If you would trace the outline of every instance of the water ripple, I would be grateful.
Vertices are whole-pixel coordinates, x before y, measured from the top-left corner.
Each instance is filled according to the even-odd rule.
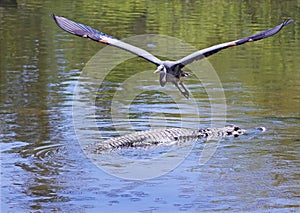
[[[51,144],[53,143],[49,141],[45,141],[43,145],[38,147],[34,147],[32,151],[33,151],[34,156],[41,160],[45,161],[52,156],[57,153],[62,145],[60,144]]]

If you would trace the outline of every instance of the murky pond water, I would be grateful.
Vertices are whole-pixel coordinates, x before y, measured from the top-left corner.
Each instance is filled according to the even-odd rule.
[[[299,1],[275,1],[263,3],[259,1],[126,1],[9,1],[0,1],[0,108],[1,124],[0,129],[1,143],[1,212],[235,212],[298,212],[300,208],[300,127],[300,71]],[[201,73],[192,76],[184,81],[194,97],[188,100],[181,96],[173,85],[160,88],[157,75],[152,74],[156,67],[136,57],[121,61],[109,71],[104,69],[124,57],[121,50],[103,49],[104,45],[67,34],[58,28],[48,15],[52,12],[92,26],[118,38],[129,38],[132,44],[141,45],[165,59],[177,59],[194,48],[199,49],[252,34],[279,24],[285,18],[292,18],[296,21],[282,30],[279,34],[265,40],[225,50],[188,69]],[[249,130],[261,125],[267,128],[266,133],[219,141],[199,142],[190,147],[180,146],[169,149],[162,148],[146,150],[122,150],[111,155],[126,159],[128,164],[116,163],[104,163],[104,156],[91,156],[82,150],[83,145],[135,131],[163,127],[174,127],[197,128],[226,123],[235,124]],[[218,147],[207,160],[199,164],[199,159],[205,149],[214,146]],[[158,39],[137,39],[134,35],[164,35]],[[160,169],[155,178],[153,167],[158,161]],[[121,178],[127,175],[126,166],[130,168],[130,178]],[[150,162],[164,155],[164,160]],[[162,40],[169,35],[169,41]],[[171,161],[183,157],[180,161]],[[165,162],[174,162],[171,166]],[[103,70],[108,72],[104,77]]]

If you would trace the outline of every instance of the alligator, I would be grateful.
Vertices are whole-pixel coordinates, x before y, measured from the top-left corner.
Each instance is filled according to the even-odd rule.
[[[114,150],[130,148],[141,149],[145,149],[153,147],[162,146],[169,146],[176,145],[201,139],[211,140],[212,139],[218,139],[228,137],[238,137],[243,134],[247,133],[247,131],[235,125],[228,125],[221,128],[202,128],[194,130],[190,129],[180,128],[171,128],[155,129],[140,131],[122,136],[116,137],[102,142],[98,142],[87,146],[84,149],[89,151],[95,154],[100,154],[104,152],[110,152]],[[264,127],[259,127],[255,129],[260,132],[263,132],[267,129]]]

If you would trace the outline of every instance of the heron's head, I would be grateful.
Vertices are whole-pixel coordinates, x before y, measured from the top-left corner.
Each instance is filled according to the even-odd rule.
[[[154,72],[155,73],[166,73],[166,69],[164,65],[162,63],[161,66],[160,64]]]

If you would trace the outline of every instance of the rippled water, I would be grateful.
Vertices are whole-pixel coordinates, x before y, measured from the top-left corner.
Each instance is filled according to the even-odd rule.
[[[257,1],[243,2],[221,1],[172,1],[164,2],[146,1],[114,2],[108,1],[42,1],[0,1],[0,37],[1,47],[0,58],[1,172],[1,212],[209,212],[299,212],[299,177],[300,111],[299,32],[297,2],[264,2]],[[183,42],[172,43],[157,39],[128,39],[133,43],[156,53],[164,58],[176,59],[190,51],[188,44],[200,49],[210,45],[249,35],[280,23],[284,18],[291,17],[296,21],[277,35],[266,40],[226,50],[188,69],[199,72],[200,78],[195,74],[184,81],[194,97],[188,100],[181,96],[173,85],[161,88],[156,75],[152,74],[156,67],[135,57],[121,62],[99,83],[100,71],[124,57],[118,49],[111,55],[99,54],[108,58],[94,58],[103,45],[66,34],[56,26],[49,16],[51,12],[91,25],[119,38],[148,34],[170,36]],[[191,145],[145,150],[123,150],[103,156],[90,155],[82,150],[82,146],[98,141],[135,131],[163,127],[175,127],[196,128],[224,124],[224,117],[227,123],[232,123],[251,130],[258,126],[265,126],[268,130],[260,135],[250,134],[238,138],[196,143]],[[159,165],[153,168],[156,164],[148,159],[158,159]],[[211,155],[205,156],[203,150],[211,150]],[[113,157],[118,158],[116,162],[105,162]],[[92,56],[99,64],[93,68]],[[219,80],[210,78],[215,71]],[[122,179],[128,174],[137,178]],[[144,175],[149,179],[135,180]],[[127,163],[122,162],[121,157],[125,157]]]

